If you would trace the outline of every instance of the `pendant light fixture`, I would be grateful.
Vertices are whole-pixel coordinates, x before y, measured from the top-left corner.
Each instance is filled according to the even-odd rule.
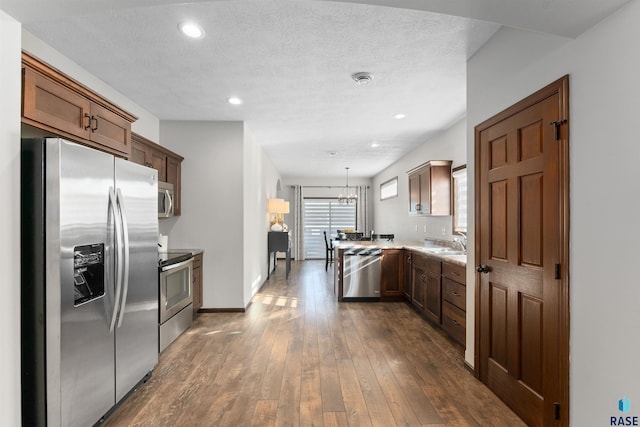
[[[346,181],[345,192],[344,196],[342,193],[338,196],[338,200],[340,204],[355,204],[357,201],[357,195],[350,192],[350,189],[348,179],[349,167],[345,167],[346,173]]]

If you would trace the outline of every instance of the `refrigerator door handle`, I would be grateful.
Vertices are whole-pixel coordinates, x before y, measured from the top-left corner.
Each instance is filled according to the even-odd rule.
[[[130,252],[128,227],[125,213],[124,212],[124,200],[120,188],[117,191],[117,196],[116,200],[120,214],[122,230],[124,262],[124,267],[122,285],[122,294],[120,307],[118,317],[118,328],[121,327],[125,311],[128,293],[130,262]]]
[[[122,270],[122,232],[120,219],[118,213],[117,202],[114,189],[110,186],[109,191],[109,208],[113,216],[115,229],[115,246],[114,250],[115,256],[115,274],[114,293],[115,293],[111,318],[109,324],[110,324],[109,331],[113,332],[116,322],[117,314],[119,310],[121,290]]]

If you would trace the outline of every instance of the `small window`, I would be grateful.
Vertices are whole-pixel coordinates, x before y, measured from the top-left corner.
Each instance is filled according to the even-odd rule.
[[[467,170],[466,165],[464,165],[453,169],[452,175],[453,181],[453,232],[467,232]]]
[[[380,201],[396,197],[398,196],[398,177],[395,177],[381,184],[380,185]]]

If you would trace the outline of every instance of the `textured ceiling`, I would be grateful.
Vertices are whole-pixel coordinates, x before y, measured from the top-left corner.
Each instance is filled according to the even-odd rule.
[[[444,4],[463,6],[466,0],[430,1],[400,0],[393,3],[414,9],[404,9],[345,2],[299,0],[242,0],[165,4],[171,0],[81,0],[49,0],[27,14],[24,8],[36,0],[21,0],[16,14],[26,29],[163,120],[244,120],[283,176],[344,176],[344,166],[350,166],[351,177],[370,177],[464,116],[466,105],[466,60],[495,33],[499,24],[417,10],[430,3],[441,10]],[[176,30],[179,23],[189,19],[195,20],[206,30],[205,39],[187,40]],[[349,76],[360,71],[372,72],[373,83],[358,87]],[[235,95],[245,100],[242,106],[230,106],[225,99]],[[574,4],[573,0],[542,1],[541,12],[551,4]],[[476,0],[481,3],[523,3],[519,0]],[[14,0],[0,0],[0,9],[15,7]],[[392,118],[397,112],[408,115],[403,121]],[[586,0],[591,7],[598,0]],[[131,5],[157,5],[136,8]],[[490,15],[491,7],[481,12]],[[90,3],[94,12],[86,12]],[[370,147],[377,140],[379,148]],[[617,4],[626,0],[609,0]]]

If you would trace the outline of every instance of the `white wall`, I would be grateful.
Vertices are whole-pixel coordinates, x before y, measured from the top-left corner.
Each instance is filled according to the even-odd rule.
[[[425,143],[390,166],[374,177],[372,197],[375,215],[374,224],[374,230],[381,234],[394,233],[397,241],[420,242],[427,238],[446,240],[452,240],[452,216],[435,217],[425,216],[409,216],[408,171],[430,160],[453,160],[453,168],[466,163],[466,120],[463,119]],[[380,201],[380,184],[398,176],[398,197]]]
[[[253,296],[259,289],[267,277],[267,235],[270,225],[270,219],[267,209],[267,199],[277,197],[277,182],[281,178],[272,162],[255,139],[249,128],[245,124],[244,129],[244,209],[244,239],[243,243],[244,259],[243,292],[243,302],[246,307]]]
[[[20,426],[20,261],[20,146],[21,64],[21,25],[0,10],[0,88],[0,115],[1,119],[0,132],[0,192],[4,200],[0,208],[0,270],[3,297],[0,304],[0,334],[2,341],[0,348],[0,426]]]
[[[160,232],[169,235],[169,248],[196,248],[204,250],[203,269],[203,308],[244,308],[243,283],[244,259],[244,178],[243,174],[244,158],[243,122],[175,121],[160,121],[161,144],[184,157],[181,175],[182,183],[181,216],[160,220]]]
[[[138,117],[138,120],[132,124],[132,131],[141,135],[155,142],[159,141],[159,122],[158,118],[111,87],[97,77],[91,74],[69,59],[27,31],[22,29],[22,49],[28,52],[76,80],[130,113]]]
[[[610,416],[639,414],[640,342],[637,331],[640,319],[637,260],[640,226],[635,219],[638,206],[637,190],[640,177],[638,166],[640,147],[636,126],[640,112],[640,85],[638,81],[640,57],[636,42],[640,39],[640,1],[634,0],[616,13],[574,40],[570,40],[503,28],[469,61],[467,85],[468,89],[468,164],[473,162],[473,126],[492,116],[538,89],[566,74],[570,74],[570,311],[570,382],[571,426],[610,425]],[[631,413],[623,414],[617,411],[617,400],[625,396],[632,400]],[[473,282],[474,274],[468,270],[468,284]]]

